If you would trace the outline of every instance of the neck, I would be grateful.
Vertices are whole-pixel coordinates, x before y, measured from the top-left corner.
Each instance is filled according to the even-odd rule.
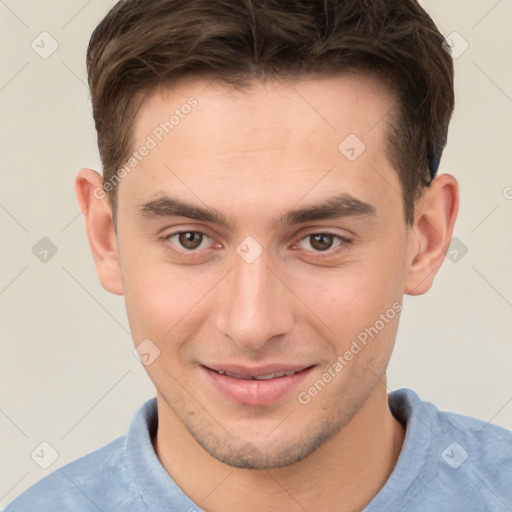
[[[381,489],[393,470],[401,450],[406,430],[392,415],[388,406],[386,385],[380,382],[365,404],[344,428],[311,455],[292,465],[284,468],[255,470],[235,468],[222,463],[212,457],[198,445],[161,397],[157,396],[159,420],[158,432],[153,441],[155,451],[163,466],[186,495],[207,512],[219,512],[228,509],[243,512],[258,510],[271,512],[280,510],[295,511],[314,510],[320,512],[353,512],[362,510]]]

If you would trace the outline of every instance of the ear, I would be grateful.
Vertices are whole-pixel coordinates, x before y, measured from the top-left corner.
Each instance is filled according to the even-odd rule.
[[[78,172],[75,182],[75,190],[78,203],[84,217],[88,239],[100,282],[105,289],[113,294],[122,295],[123,291],[119,261],[117,238],[114,229],[111,207],[102,186],[103,182],[101,175],[95,171],[84,168]]]
[[[404,293],[411,295],[420,295],[429,290],[444,259],[451,239],[459,205],[459,195],[457,179],[448,174],[443,174],[437,176],[432,182],[431,186],[426,188],[422,197],[418,200],[415,210],[415,219],[409,235],[408,264]]]

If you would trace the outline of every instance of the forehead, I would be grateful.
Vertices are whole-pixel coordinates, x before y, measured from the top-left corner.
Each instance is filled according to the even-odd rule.
[[[388,89],[371,77],[359,74],[349,74],[338,76],[305,78],[293,81],[285,78],[264,83],[256,81],[248,83],[241,91],[221,82],[194,78],[182,79],[177,85],[166,88],[160,87],[153,90],[146,98],[136,118],[133,129],[136,141],[155,130],[155,123],[165,122],[175,110],[180,110],[191,97],[196,98],[198,106],[192,110],[193,119],[174,127],[172,136],[177,142],[191,144],[200,152],[206,146],[209,152],[216,143],[226,151],[246,150],[249,137],[251,150],[268,149],[277,146],[282,150],[282,140],[275,139],[276,131],[291,145],[318,146],[318,138],[327,136],[329,142],[349,133],[359,134],[361,138],[377,142],[385,130],[386,122],[382,122],[391,111],[396,102]],[[186,133],[182,139],[179,134],[187,129],[182,126],[193,123],[195,129],[201,128],[193,139]],[[225,139],[226,132],[230,133],[229,141]]]
[[[151,138],[151,148],[122,185],[134,199],[177,186],[199,197],[218,196],[219,191],[235,191],[240,200],[275,200],[278,194],[282,200],[297,198],[297,194],[308,192],[310,199],[323,196],[335,186],[341,192],[370,196],[377,194],[377,190],[371,191],[371,183],[382,189],[382,176],[386,176],[397,187],[397,177],[386,158],[386,129],[396,101],[384,86],[372,79],[357,75],[265,82],[254,82],[242,91],[220,82],[190,78],[166,89],[158,88],[146,97],[137,115],[133,129],[134,151],[143,146]]]

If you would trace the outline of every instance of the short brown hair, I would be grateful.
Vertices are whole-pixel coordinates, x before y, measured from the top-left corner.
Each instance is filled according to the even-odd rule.
[[[388,158],[398,173],[402,188],[405,218],[409,225],[414,220],[414,204],[435,176],[440,156],[447,140],[448,128],[454,106],[452,58],[443,47],[443,37],[430,17],[415,0],[122,0],[116,4],[93,32],[87,52],[87,69],[99,150],[103,166],[103,184],[124,165],[132,150],[132,125],[145,94],[160,85],[167,85],[189,75],[215,78],[239,89],[258,80],[360,72],[383,81],[396,98],[396,109],[387,125]],[[117,208],[117,196],[115,187],[108,194],[115,223]]]

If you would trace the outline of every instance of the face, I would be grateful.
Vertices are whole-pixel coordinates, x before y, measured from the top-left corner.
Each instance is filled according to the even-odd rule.
[[[359,412],[385,374],[396,333],[406,273],[409,238],[397,174],[386,158],[385,128],[394,101],[387,91],[372,81],[354,75],[259,84],[241,92],[215,82],[189,80],[168,91],[156,91],[145,100],[134,125],[134,149],[149,147],[118,187],[118,243],[123,292],[135,344],[151,348],[147,368],[170,423],[185,428],[207,452],[220,461],[237,467],[264,468],[287,466],[307,456],[338,432]]]

